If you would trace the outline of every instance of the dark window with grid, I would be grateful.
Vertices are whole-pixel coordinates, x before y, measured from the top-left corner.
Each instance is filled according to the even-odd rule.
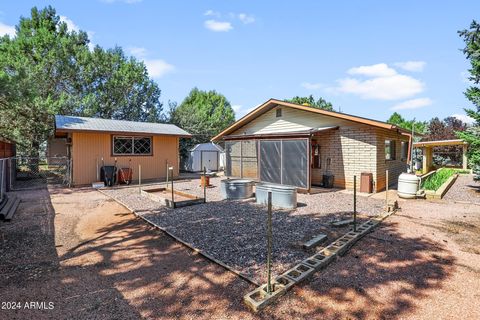
[[[121,136],[113,136],[113,155],[152,155],[152,138],[150,137]]]

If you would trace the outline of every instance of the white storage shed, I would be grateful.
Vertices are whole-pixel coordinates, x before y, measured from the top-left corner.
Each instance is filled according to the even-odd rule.
[[[218,145],[211,142],[206,143],[198,144],[193,148],[191,149],[188,157],[185,164],[185,170],[192,172],[198,172],[203,171],[204,166],[208,171],[216,171],[223,170],[225,161],[225,154],[223,149]]]

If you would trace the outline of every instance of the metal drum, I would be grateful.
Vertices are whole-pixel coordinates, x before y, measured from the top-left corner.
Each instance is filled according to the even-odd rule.
[[[221,181],[221,189],[222,199],[234,200],[235,199],[245,199],[253,197],[253,187],[254,183],[252,180],[240,179],[226,179]]]
[[[280,185],[274,184],[265,184],[257,184],[255,193],[256,197],[256,203],[258,204],[267,205],[268,197],[268,192],[271,191],[272,193],[272,206],[274,207],[288,209],[295,209],[297,206],[297,188],[293,186]]]

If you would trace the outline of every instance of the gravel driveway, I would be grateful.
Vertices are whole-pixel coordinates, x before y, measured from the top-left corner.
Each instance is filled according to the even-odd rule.
[[[472,203],[480,205],[480,183],[473,180],[473,175],[459,175],[457,179],[446,194],[443,199],[448,201],[455,202],[459,202]]]
[[[172,210],[139,194],[138,187],[104,189],[105,193],[121,201],[148,220],[153,222],[190,245],[221,261],[259,284],[265,282],[266,242],[266,209],[262,206],[256,205],[254,200],[232,201],[221,200],[220,189],[220,178],[213,178],[210,183],[214,186],[207,191],[208,203]],[[301,244],[322,232],[328,235],[328,243],[347,232],[347,228],[332,228],[329,222],[352,217],[353,196],[333,190],[330,192],[325,192],[312,195],[298,194],[299,207],[293,211],[275,210],[273,217],[273,269],[275,274],[280,274],[313,253],[304,251]],[[382,210],[383,201],[359,196],[357,203],[358,211],[361,215],[360,221],[366,220],[367,216],[379,214]],[[198,186],[198,180],[175,183],[175,189],[203,196],[203,189]]]

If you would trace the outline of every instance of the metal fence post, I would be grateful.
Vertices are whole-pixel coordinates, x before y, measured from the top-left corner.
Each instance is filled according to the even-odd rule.
[[[389,183],[389,172],[390,171],[386,170],[386,197],[385,201],[386,201],[385,209],[388,213],[388,199]]]
[[[354,232],[356,232],[357,220],[357,210],[356,206],[357,196],[356,185],[357,185],[356,180],[357,176],[355,175],[354,175],[354,183],[353,198],[354,196],[353,203],[353,210],[354,215],[353,220],[354,218],[353,224],[353,228]]]
[[[206,179],[206,168],[205,166],[203,171],[204,179],[204,185],[203,187],[204,195],[203,199],[204,197],[204,203],[206,203],[206,184],[207,186]]]
[[[173,169],[175,168],[171,167],[169,169],[171,173],[171,190],[172,204],[172,208],[175,208],[174,193],[174,188],[173,173]]]
[[[272,293],[271,280],[271,266],[272,244],[272,194],[270,190],[268,193],[268,208],[267,229],[267,293],[270,294]]]

